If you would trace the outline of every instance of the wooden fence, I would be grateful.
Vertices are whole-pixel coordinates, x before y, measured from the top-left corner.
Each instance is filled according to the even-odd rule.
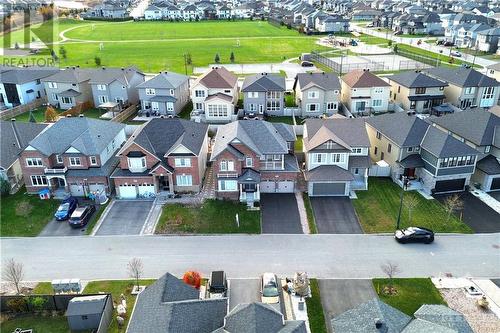
[[[41,106],[46,103],[47,103],[47,101],[46,97],[41,97],[27,104],[16,106],[16,107],[0,111],[0,120],[5,120],[16,116],[37,108]]]
[[[132,105],[120,112],[114,117],[110,120],[112,121],[117,122],[124,122],[137,112],[139,104],[134,104]]]

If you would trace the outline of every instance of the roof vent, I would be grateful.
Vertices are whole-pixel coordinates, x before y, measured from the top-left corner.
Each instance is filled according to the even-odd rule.
[[[79,118],[83,118],[85,116],[83,114],[79,114]]]
[[[76,68],[80,68],[80,65],[77,65]]]
[[[13,118],[12,117],[11,122],[15,122],[16,120],[17,119]]]
[[[378,318],[375,318],[375,327],[378,329],[382,328],[383,324],[382,320]]]

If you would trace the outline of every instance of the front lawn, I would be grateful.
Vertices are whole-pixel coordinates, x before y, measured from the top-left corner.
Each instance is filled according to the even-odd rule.
[[[297,136],[297,138],[295,142],[294,147],[295,152],[302,152],[303,150],[303,136]]]
[[[93,281],[88,283],[84,289],[83,294],[96,294],[101,292],[106,293],[111,293],[114,302],[119,303],[121,294],[125,295],[127,306],[127,313],[124,327],[121,329],[118,328],[116,318],[116,311],[113,315],[113,319],[107,332],[112,333],[125,332],[130,317],[136,300],[136,296],[130,294],[135,283],[135,280],[113,280],[111,281]],[[156,280],[140,280],[140,285],[144,285],[146,286],[151,284]]]
[[[202,206],[191,206],[180,204],[165,205],[155,232],[159,234],[184,233],[199,233],[203,234],[218,233],[222,234],[227,233],[246,233],[255,234],[261,232],[260,211],[248,211],[246,205],[230,201],[216,200],[212,199],[204,202]],[[239,217],[239,228],[237,225],[236,218],[237,213]]]
[[[3,321],[0,325],[0,332],[8,333],[13,332],[16,328],[20,328],[24,330],[31,329],[37,333],[65,333],[70,332],[66,317],[65,316],[47,317],[31,314],[27,315],[23,315],[9,320]]]
[[[307,193],[303,192],[302,191],[302,195],[305,208],[308,222],[309,228],[311,234],[317,234],[317,228],[315,222],[314,216],[311,204],[310,199]]]
[[[294,125],[293,118],[292,116],[270,116],[265,119],[265,120],[269,122],[276,123],[283,123],[291,125]]]
[[[50,295],[54,293],[51,282],[39,282],[35,287],[32,292],[32,294],[41,295]]]
[[[384,288],[388,285],[389,281],[388,279],[374,279],[372,280],[374,288],[381,300],[407,314],[407,315],[412,316],[419,307],[424,304],[440,304],[447,305],[436,287],[435,287],[430,278],[394,278],[392,284],[396,291],[396,294],[392,295],[387,295],[383,292]]]
[[[315,279],[310,279],[311,297],[306,297],[306,303],[309,325],[311,333],[325,333],[327,332],[324,314],[321,302],[321,298],[320,293],[318,281]]]
[[[51,199],[49,200],[42,200],[36,195],[28,195],[24,186],[17,193],[10,195],[1,198],[0,227],[0,236],[3,237],[37,236],[45,226],[51,219],[60,201]]]
[[[368,191],[356,191],[358,199],[352,201],[364,232],[369,233],[392,232],[395,230],[398,213],[399,209],[401,188],[387,178],[379,178],[371,177],[369,180]],[[442,204],[437,200],[428,200],[423,197],[416,191],[408,191],[404,193],[404,199],[407,203],[414,199],[417,203],[411,214],[411,223],[409,220],[409,211],[404,204],[401,217],[401,227],[416,226],[426,227],[438,232],[472,233],[472,230],[453,215],[448,219]]]

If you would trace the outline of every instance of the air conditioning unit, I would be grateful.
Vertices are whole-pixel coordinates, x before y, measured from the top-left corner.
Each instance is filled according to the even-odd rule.
[[[69,281],[71,292],[78,293],[80,293],[82,288],[81,281],[80,279],[72,279]]]

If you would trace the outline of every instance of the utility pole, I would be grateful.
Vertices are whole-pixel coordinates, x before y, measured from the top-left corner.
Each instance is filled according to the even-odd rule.
[[[396,227],[396,230],[399,230],[400,228],[401,215],[402,211],[403,201],[403,196],[406,185],[405,175],[402,179],[403,181],[403,187],[400,194],[400,203],[398,215]]]
[[[474,67],[477,54],[478,50],[478,46],[476,45],[475,51],[472,64],[472,67]]]

